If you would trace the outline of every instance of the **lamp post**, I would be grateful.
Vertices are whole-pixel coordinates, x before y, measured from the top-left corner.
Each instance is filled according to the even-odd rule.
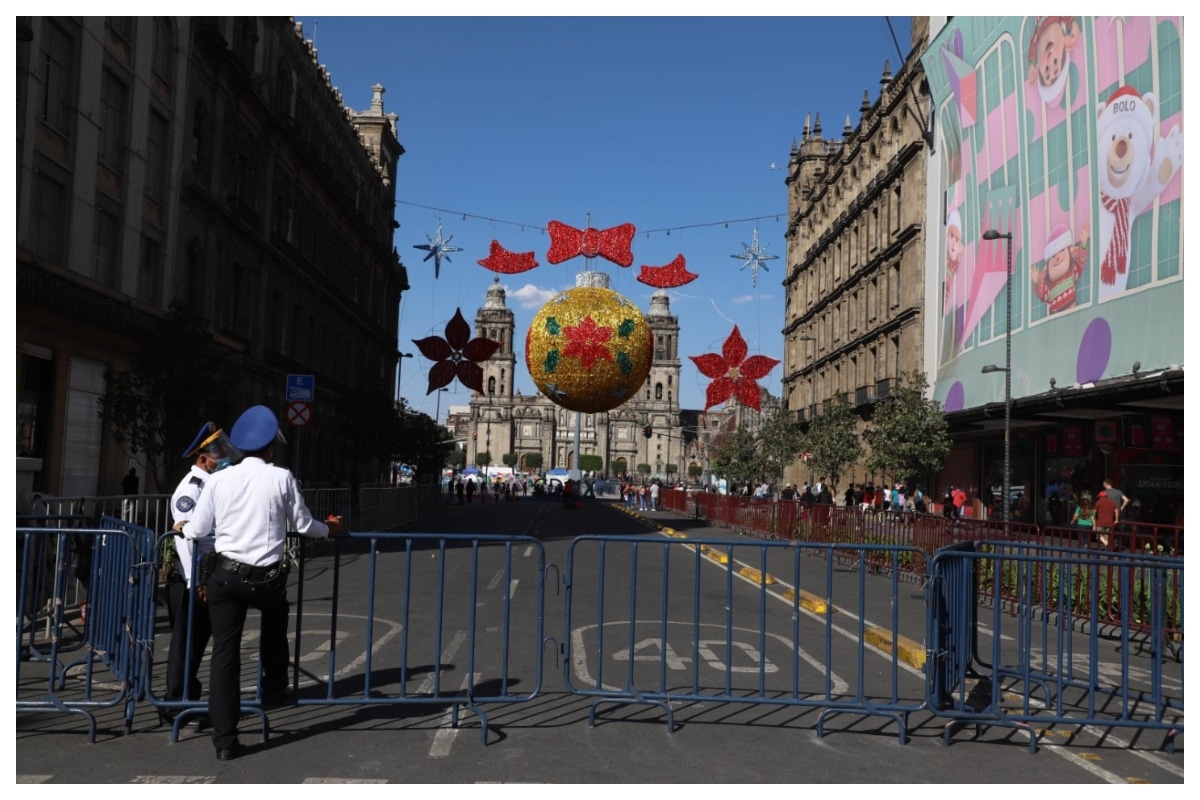
[[[437,400],[435,416],[435,423],[440,425],[440,398],[441,394],[447,392],[448,388],[443,387],[437,390]]]
[[[413,357],[412,353],[398,352],[397,353],[397,368],[395,392],[395,402],[399,404],[401,397],[401,376],[403,359]]]
[[[815,420],[816,396],[815,347],[816,337],[805,334],[798,337],[798,341],[812,342],[812,356],[810,364],[811,374],[811,383],[812,389],[811,393],[812,401],[810,408],[810,412],[814,417],[809,420],[810,430],[812,422]],[[811,461],[805,461],[808,466],[808,484],[812,485],[812,470]]]
[[[990,229],[981,234],[985,241],[1005,240],[1006,252],[1006,321],[1005,344],[1005,364],[1003,368],[993,365],[984,366],[980,372],[987,373],[1002,371],[1005,375],[1004,404],[1004,456],[1002,486],[1002,519],[1006,522],[1011,521],[1010,495],[1011,421],[1011,341],[1012,315],[1012,232],[1000,234],[996,229]]]

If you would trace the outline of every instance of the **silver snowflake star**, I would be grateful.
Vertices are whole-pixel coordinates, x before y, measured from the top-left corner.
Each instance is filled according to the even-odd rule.
[[[450,245],[453,235],[443,240],[442,235],[442,228],[439,223],[436,236],[431,237],[427,233],[428,245],[413,245],[414,249],[428,250],[428,255],[422,260],[427,261],[432,257],[435,262],[435,279],[439,277],[441,260],[444,256],[448,264],[451,260],[448,254],[452,252],[461,252],[462,248]]]
[[[764,250],[760,248],[757,227],[755,227],[753,234],[752,245],[747,245],[743,241],[742,245],[745,249],[744,253],[731,255],[731,257],[744,260],[741,270],[750,265],[752,273],[752,286],[756,286],[757,274],[760,267],[764,270],[769,271],[768,267],[763,262],[780,258],[774,255],[768,255]]]

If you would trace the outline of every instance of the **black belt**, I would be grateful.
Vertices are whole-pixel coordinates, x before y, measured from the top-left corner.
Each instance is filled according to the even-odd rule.
[[[229,558],[218,552],[215,556],[215,567],[237,575],[245,580],[253,582],[261,582],[268,581],[280,575],[284,568],[286,561],[281,561],[271,565],[257,566],[244,564]]]

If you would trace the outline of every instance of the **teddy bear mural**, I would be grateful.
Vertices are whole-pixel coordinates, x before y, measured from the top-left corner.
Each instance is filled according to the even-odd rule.
[[[1149,209],[1180,169],[1183,155],[1183,136],[1178,125],[1173,126],[1166,136],[1155,139],[1157,123],[1157,101],[1154,93],[1141,94],[1130,85],[1119,88],[1098,106],[1097,151],[1101,208],[1099,214],[1100,231],[1096,244],[1100,267],[1099,296],[1101,300],[1120,294],[1125,290],[1128,278],[1132,226],[1135,219]]]

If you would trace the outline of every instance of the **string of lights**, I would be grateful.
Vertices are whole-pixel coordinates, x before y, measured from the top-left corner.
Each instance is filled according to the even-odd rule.
[[[533,224],[501,219],[484,215],[437,207],[409,201],[397,200],[397,204],[434,211],[440,214],[459,216],[463,220],[474,219],[494,224],[507,225],[524,230],[528,228],[544,234],[546,230],[545,224]],[[735,219],[680,225],[643,230],[638,232],[643,234],[664,233],[669,236],[672,231],[679,231],[692,229],[723,226],[727,228],[731,224],[769,220],[779,221],[786,214],[774,213]]]

